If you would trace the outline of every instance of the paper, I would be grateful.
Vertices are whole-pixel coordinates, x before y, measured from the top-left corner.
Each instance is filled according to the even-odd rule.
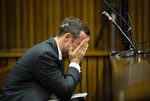
[[[71,99],[76,98],[86,97],[87,95],[87,93],[76,93],[78,94],[74,94],[71,98]],[[50,100],[46,100],[49,101],[61,101],[58,99],[52,99]]]
[[[71,99],[75,98],[86,97],[87,95],[87,93],[76,93],[78,94],[74,94],[71,98]]]

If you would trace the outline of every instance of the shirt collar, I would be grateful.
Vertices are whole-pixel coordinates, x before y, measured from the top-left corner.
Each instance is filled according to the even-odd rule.
[[[59,60],[62,60],[62,53],[59,47],[58,44],[57,44],[57,48],[58,48],[58,56],[59,56]],[[57,43],[57,42],[56,42]]]

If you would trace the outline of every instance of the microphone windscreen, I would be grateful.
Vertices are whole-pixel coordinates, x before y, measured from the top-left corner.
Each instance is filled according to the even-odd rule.
[[[108,18],[111,16],[105,11],[103,11],[102,15]]]

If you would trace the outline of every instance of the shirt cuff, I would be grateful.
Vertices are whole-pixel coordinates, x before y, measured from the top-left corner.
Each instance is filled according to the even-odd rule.
[[[81,72],[81,68],[77,63],[71,62],[69,65],[69,67],[74,67],[75,68],[80,72]]]

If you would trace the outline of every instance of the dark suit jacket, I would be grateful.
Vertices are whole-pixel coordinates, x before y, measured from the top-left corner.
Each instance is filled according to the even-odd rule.
[[[36,45],[30,49],[19,59],[14,67],[11,72],[3,87],[2,95],[0,97],[0,101],[45,101],[50,98],[48,97],[52,94],[55,94],[58,98],[64,101],[68,100],[71,97],[74,90],[76,86],[81,79],[82,77],[81,75],[76,68],[72,67],[69,67],[65,75],[63,73],[63,67],[61,62],[58,57],[58,49],[55,41],[53,37],[50,38],[50,39]]]

